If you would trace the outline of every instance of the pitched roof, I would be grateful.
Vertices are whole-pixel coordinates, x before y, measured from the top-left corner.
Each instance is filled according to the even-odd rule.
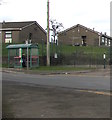
[[[112,40],[112,37],[109,36],[105,34],[103,34],[92,29],[91,29],[79,24],[76,25],[67,29],[63,31],[59,32],[59,34],[61,34],[65,32],[67,32],[72,29],[79,27],[84,28],[84,29],[92,32],[100,36],[100,35],[107,38]]]
[[[31,24],[35,22],[36,21],[31,21],[27,22],[3,22],[2,24],[2,28],[21,28]]]
[[[83,28],[94,33],[99,35],[100,33],[92,29],[91,29],[79,24],[76,25],[65,30],[60,32],[59,34],[64,33],[62,32],[67,32],[72,29],[79,27]]]
[[[2,25],[2,29],[0,29],[1,30],[21,30],[34,24],[36,24],[39,28],[43,30],[43,32],[47,33],[46,32],[36,21],[25,21],[23,22],[3,22]]]

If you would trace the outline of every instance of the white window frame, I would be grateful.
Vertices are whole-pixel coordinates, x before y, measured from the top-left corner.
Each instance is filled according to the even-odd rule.
[[[12,43],[12,32],[10,31],[6,31],[5,34],[5,43]]]

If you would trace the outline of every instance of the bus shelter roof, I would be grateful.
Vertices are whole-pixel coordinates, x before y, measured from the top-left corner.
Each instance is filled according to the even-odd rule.
[[[38,48],[38,44],[12,44],[14,45],[9,45],[5,48],[10,49],[14,49],[25,48],[23,49],[28,48]]]

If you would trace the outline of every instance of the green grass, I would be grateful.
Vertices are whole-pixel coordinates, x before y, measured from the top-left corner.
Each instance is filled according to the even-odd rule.
[[[41,71],[49,71],[47,72],[56,71],[54,72],[63,71],[79,71],[86,70],[97,69],[94,67],[80,67],[66,66],[41,66],[37,68],[33,68],[30,70]]]
[[[72,46],[62,45],[61,44],[60,49],[63,54],[71,54],[77,52],[81,52],[87,54],[91,53],[98,54],[102,54],[105,53],[103,52],[108,53],[109,49],[110,48],[104,47],[100,47],[88,46],[84,47],[86,46]]]
[[[109,48],[107,47],[102,47],[86,46],[87,47],[83,46],[78,46],[62,45],[58,45],[56,49],[55,43],[54,45],[51,45],[50,47],[51,55],[54,55],[55,51],[56,53],[56,50],[61,59],[61,56],[63,60],[64,57],[72,58],[73,60],[73,56],[77,56],[75,57],[81,59],[84,57],[88,58],[89,60],[90,58],[94,60],[96,59],[97,60],[102,60],[103,58],[103,54],[106,53],[106,59],[109,60],[110,58]],[[46,46],[44,43],[42,47],[42,44],[39,44],[39,56],[46,55]],[[3,44],[2,47],[2,55],[3,57],[7,57],[8,55],[8,49],[7,51],[6,46],[9,44]],[[56,68],[50,67],[51,68],[47,67],[39,67],[39,69],[36,69],[41,71],[42,69],[47,70],[58,70],[56,71],[60,70],[59,67],[54,67]],[[68,70],[68,68],[62,68],[61,66],[61,70]],[[69,67],[69,71],[71,69],[71,70],[75,70],[76,68],[70,68]],[[4,64],[4,61],[2,67],[6,67],[8,66]],[[83,69],[81,68],[77,68],[77,69]]]
[[[83,46],[76,46],[62,45],[57,46],[57,49],[55,45],[51,45],[50,48],[51,54],[54,54],[57,50],[57,53],[66,55],[70,55],[77,52],[79,53],[90,54],[103,54],[105,52],[107,54],[109,54],[109,48],[105,47],[100,47],[86,46],[87,47]],[[40,56],[45,55],[46,55],[46,46],[44,43],[43,47],[40,43],[39,46],[39,54]],[[8,49],[7,51],[6,46],[8,46],[8,44],[2,44],[2,54],[3,56],[7,56],[8,54]]]
[[[3,57],[7,57],[8,55],[8,49],[6,47],[10,44],[2,44],[2,55]],[[46,46],[44,44],[42,48],[42,46],[43,45],[39,44],[39,54],[41,57],[43,53],[45,56],[46,52]],[[43,52],[42,49],[43,48]],[[20,44],[20,43],[19,42],[19,44]]]

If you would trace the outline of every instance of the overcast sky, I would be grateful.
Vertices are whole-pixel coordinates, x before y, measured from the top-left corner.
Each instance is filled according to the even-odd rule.
[[[58,23],[59,22],[63,24],[64,28],[65,29],[69,28],[77,24],[80,24],[92,29],[93,28],[95,28],[96,31],[101,32],[107,32],[108,35],[110,35],[110,4],[111,0],[49,0],[50,2],[50,19],[56,19]],[[4,2],[2,3],[4,4],[0,4],[0,22],[2,22],[4,20],[8,22],[9,21],[36,21],[45,29],[46,29],[47,23],[47,0],[1,0],[0,1]]]

